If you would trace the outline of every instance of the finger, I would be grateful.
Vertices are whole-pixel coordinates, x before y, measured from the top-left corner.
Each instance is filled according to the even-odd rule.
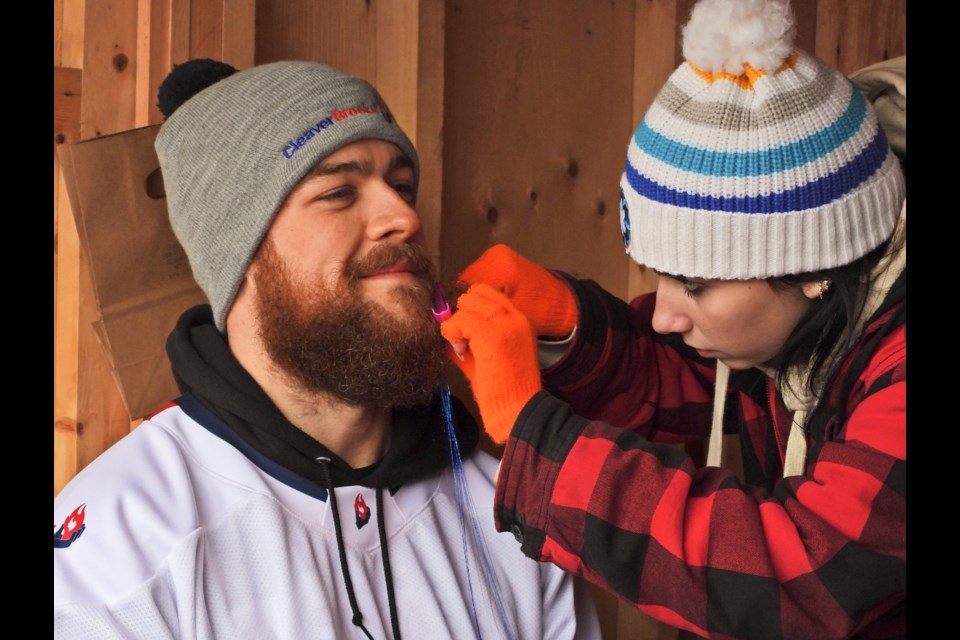
[[[472,286],[467,292],[460,296],[457,311],[440,325],[441,334],[451,344],[468,341],[489,324],[489,319],[496,316],[506,316],[512,308],[507,298],[486,284],[479,283]]]
[[[488,249],[475,261],[464,270],[460,277],[461,281],[471,284],[478,282],[485,282],[500,290],[505,290],[512,287],[512,279],[516,274],[516,253],[506,245],[498,244]]]
[[[466,293],[462,295],[458,301],[458,311],[467,311],[478,315],[483,318],[488,318],[500,315],[510,315],[519,313],[506,295],[490,284],[479,282],[470,287]]]
[[[465,319],[468,325],[470,324],[468,316],[471,314],[458,311],[440,325],[440,332],[443,337],[451,346],[456,343],[467,343],[468,339],[464,332],[463,326]]]
[[[455,357],[461,361],[463,361],[466,353],[468,350],[468,343],[465,341],[456,341],[458,342],[450,343],[450,347],[452,352]]]
[[[466,350],[461,357],[453,353],[453,349],[451,345],[448,349],[448,351],[453,354],[450,359],[453,364],[457,367],[472,384],[474,379],[475,371],[475,362],[473,354]]]

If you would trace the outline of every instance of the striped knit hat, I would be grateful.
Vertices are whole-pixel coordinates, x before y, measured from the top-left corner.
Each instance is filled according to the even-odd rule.
[[[621,180],[621,228],[627,253],[638,262],[665,274],[718,279],[752,279],[803,273],[846,265],[867,253],[890,237],[906,193],[903,176],[870,104],[845,76],[817,59],[793,48],[794,18],[788,0],[700,0],[683,31],[684,62],[662,88],[629,142],[626,169]]]

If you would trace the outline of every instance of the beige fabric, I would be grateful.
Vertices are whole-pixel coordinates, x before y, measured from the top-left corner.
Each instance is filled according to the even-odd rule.
[[[902,156],[906,156],[906,55],[868,66],[852,74],[850,78],[872,103],[893,150]]]

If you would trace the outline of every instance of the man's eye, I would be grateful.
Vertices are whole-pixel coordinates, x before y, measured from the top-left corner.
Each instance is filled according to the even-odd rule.
[[[341,200],[352,196],[354,192],[353,187],[341,187],[336,189],[325,192],[319,197],[320,200],[331,201]]]

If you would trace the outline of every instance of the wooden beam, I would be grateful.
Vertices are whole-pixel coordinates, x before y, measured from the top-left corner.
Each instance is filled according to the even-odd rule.
[[[89,0],[85,11],[83,81],[81,137],[88,138],[123,131],[135,126],[135,118],[137,31],[137,3],[106,3]]]
[[[55,155],[54,259],[55,296],[54,313],[54,379],[53,383],[54,459],[54,495],[77,473],[76,447],[77,429],[63,430],[62,425],[76,425],[78,384],[78,350],[79,278],[79,239],[62,175]]]
[[[54,0],[54,67],[81,68],[83,63],[83,30],[85,6],[84,0]]]
[[[445,91],[445,34],[444,29],[446,5],[442,0],[421,0],[418,21],[417,96],[417,108],[414,140],[420,157],[421,175],[418,210],[424,221],[428,251],[436,263],[440,265],[440,238],[443,224],[442,205],[444,105]]]
[[[136,127],[136,72],[138,3],[105,3],[89,0],[84,10],[84,43],[80,138],[84,139],[127,130]],[[78,309],[75,317],[77,336],[77,361],[75,373],[77,382],[75,422],[83,427],[77,434],[76,469],[80,470],[130,430],[131,421],[93,327],[99,319],[99,312],[87,264],[87,257],[80,252],[77,280]],[[61,251],[64,237],[60,235]]]
[[[139,0],[137,14],[137,71],[135,81],[135,125],[139,127],[161,123],[163,118],[157,107],[157,95],[159,86],[171,68],[170,54],[171,0]]]
[[[54,95],[53,99],[54,113],[54,144],[72,143],[80,140],[81,118],[81,107],[82,73],[80,69],[54,67]]]

